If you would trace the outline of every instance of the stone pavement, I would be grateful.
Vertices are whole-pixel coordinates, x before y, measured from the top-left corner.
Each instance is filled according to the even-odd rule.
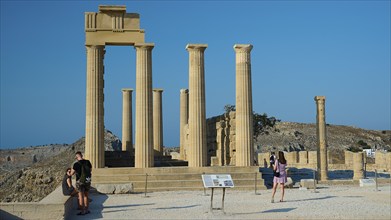
[[[77,217],[75,209],[69,216],[73,219],[391,219],[391,184],[380,186],[378,192],[372,187],[344,186],[325,186],[320,185],[316,193],[312,190],[286,189],[285,194],[285,202],[278,202],[281,194],[277,191],[275,199],[276,203],[271,203],[271,190],[260,190],[257,195],[252,191],[238,191],[226,189],[224,212],[220,210],[210,210],[211,190],[207,190],[205,196],[203,191],[175,191],[148,193],[146,198],[143,193],[115,195],[108,195],[92,193],[91,214]],[[213,207],[222,207],[222,189],[215,189]]]

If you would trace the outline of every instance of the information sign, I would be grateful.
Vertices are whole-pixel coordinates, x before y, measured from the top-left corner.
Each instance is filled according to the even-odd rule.
[[[230,174],[214,174],[212,175],[208,174],[204,174],[206,175],[202,175],[202,177],[203,183],[205,188],[233,188],[234,186],[234,184]]]

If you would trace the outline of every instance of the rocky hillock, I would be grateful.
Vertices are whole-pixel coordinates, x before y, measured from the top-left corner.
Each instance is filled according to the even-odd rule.
[[[316,124],[309,124],[289,122],[277,122],[272,128],[268,128],[267,132],[259,135],[255,143],[258,147],[259,152],[277,151],[278,150],[287,151],[316,150],[317,146]],[[369,130],[348,126],[326,124],[326,130],[328,149],[332,151],[341,151],[349,149],[354,150],[361,150],[364,148],[368,148],[391,151],[391,130],[383,131]]]
[[[67,167],[71,167],[75,159],[75,152],[80,151],[84,152],[85,144],[84,137],[70,145],[51,145],[16,149],[12,150],[1,150],[0,153],[0,202],[34,202],[39,201],[55,189],[61,182],[64,174]],[[105,131],[105,150],[109,151],[121,149],[121,140],[109,131]]]

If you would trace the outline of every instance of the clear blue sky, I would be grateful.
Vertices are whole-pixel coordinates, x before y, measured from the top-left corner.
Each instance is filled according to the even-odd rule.
[[[126,5],[128,12],[139,13],[141,17],[141,28],[146,30],[146,42],[155,43],[153,51],[153,88],[164,88],[163,102],[164,146],[179,146],[179,96],[181,88],[188,88],[188,52],[184,49],[187,43],[208,43],[205,54],[206,107],[207,117],[221,115],[225,104],[235,104],[235,56],[233,45],[238,43],[254,45],[251,55],[252,63],[253,110],[258,113],[266,113],[283,121],[312,123],[316,121],[316,107],[313,98],[317,95],[326,95],[326,122],[330,124],[355,126],[366,129],[390,130],[390,1],[163,1],[5,1],[1,0],[1,136],[0,149],[56,143],[72,143],[85,134],[86,56],[84,26],[84,12],[97,12],[100,4],[113,4]],[[135,51],[133,47],[107,46],[105,60],[105,127],[121,138],[122,98],[121,88],[135,88]]]

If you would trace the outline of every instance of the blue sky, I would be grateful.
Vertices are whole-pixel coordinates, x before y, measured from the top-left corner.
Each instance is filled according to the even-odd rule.
[[[205,54],[206,107],[207,118],[221,114],[226,104],[235,104],[235,62],[234,43],[254,45],[251,55],[252,63],[253,110],[258,113],[266,113],[283,121],[312,123],[316,121],[316,107],[313,98],[317,95],[326,95],[326,122],[330,124],[355,126],[365,129],[390,130],[390,1],[13,1],[1,0],[1,132],[0,149],[56,143],[72,143],[85,134],[86,56],[84,26],[84,12],[97,12],[99,5],[117,4],[126,5],[128,13],[139,13],[141,17],[141,27],[146,33],[146,42],[155,44],[153,51],[153,88],[163,88],[163,106],[164,146],[179,146],[179,96],[181,88],[188,88],[188,52],[184,49],[188,43],[208,43]],[[135,51],[133,47],[106,46],[105,62],[105,127],[121,138],[122,96],[121,88],[135,88]]]

